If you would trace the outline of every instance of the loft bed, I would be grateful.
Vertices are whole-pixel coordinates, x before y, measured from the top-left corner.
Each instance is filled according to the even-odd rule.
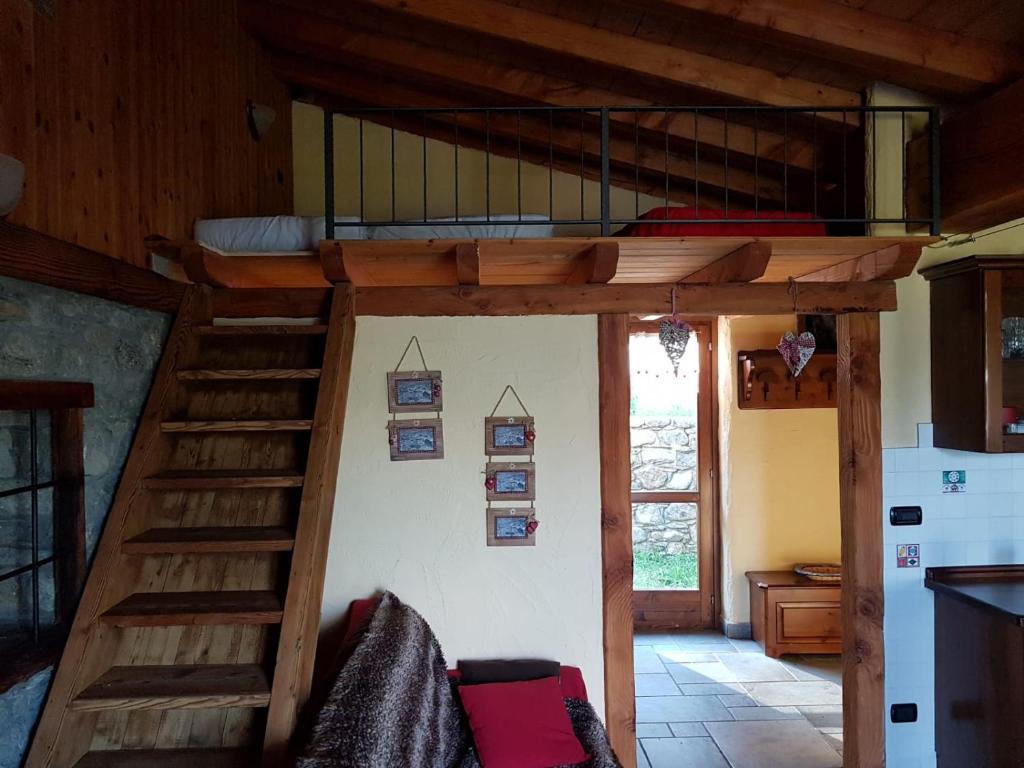
[[[196,221],[193,241],[146,240],[156,270],[179,279],[227,288],[324,287],[344,280],[358,287],[623,283],[840,281],[900,278],[909,274],[930,237],[902,233],[938,227],[936,155],[913,159],[906,151],[910,138],[938,124],[933,109],[880,107],[845,110],[754,107],[682,108],[541,108],[324,110],[325,217],[277,216]],[[467,183],[459,167],[483,163],[485,210],[470,216],[459,210]],[[367,137],[372,131],[389,143],[390,182],[368,179],[364,171],[370,160]],[[547,213],[524,212],[524,169],[547,173]],[[390,216],[369,216],[368,186],[388,186]],[[567,173],[578,183],[578,209],[569,215],[555,205],[555,187],[565,196]],[[428,210],[442,202],[431,198],[427,177],[441,189],[454,190],[447,216],[428,217]],[[421,187],[417,218],[399,218],[398,199]],[[914,199],[908,192],[910,175],[931,177],[931,200]],[[513,211],[493,212],[491,196],[516,184]],[[428,140],[448,146],[451,165],[428,164]],[[339,189],[359,215],[336,215]],[[515,171],[494,182],[491,168],[501,162]],[[879,182],[879,167],[891,170],[899,163],[895,181]],[[411,140],[420,144],[420,159],[399,150]],[[547,125],[546,142],[537,138],[538,126]]]

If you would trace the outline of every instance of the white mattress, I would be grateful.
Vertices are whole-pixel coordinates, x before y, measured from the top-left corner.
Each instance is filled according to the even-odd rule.
[[[315,250],[320,240],[325,238],[324,217],[272,216],[213,219],[196,219],[194,226],[194,239],[206,246],[221,252],[265,253]],[[399,239],[534,238],[549,238],[554,236],[554,226],[544,223],[529,225],[522,222],[547,222],[548,216],[533,214],[494,214],[489,221],[484,216],[460,217],[460,224],[442,225],[455,220],[451,218],[430,219],[437,224],[401,226],[371,225],[335,228],[335,236],[341,239],[366,239],[389,240]],[[337,217],[337,221],[355,223],[360,220],[356,217]]]

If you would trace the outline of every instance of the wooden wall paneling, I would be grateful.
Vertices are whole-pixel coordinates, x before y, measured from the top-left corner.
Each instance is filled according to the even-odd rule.
[[[156,0],[146,3],[121,3],[114,0],[58,4],[52,16],[36,12],[28,0],[0,0],[0,45],[5,53],[0,69],[3,83],[19,83],[0,94],[0,151],[20,158],[27,166],[27,193],[10,220],[131,263],[145,264],[142,237],[155,232],[174,237],[189,236],[195,217],[289,213],[292,207],[290,93],[272,74],[258,45],[239,27],[236,0],[214,3],[197,0]],[[246,98],[276,109],[277,121],[262,142],[252,140],[246,124]]]
[[[840,314],[837,325],[838,347],[838,407],[840,454],[840,504],[842,547],[843,709],[845,768],[876,768],[885,764],[885,714],[883,616],[882,476],[879,349],[879,317],[877,313]]]
[[[633,567],[629,416],[630,385],[628,343],[629,333],[629,316],[625,314],[598,315],[599,408],[601,465],[603,596],[605,687],[605,720],[611,744],[625,768],[636,768],[635,697],[633,662]]]

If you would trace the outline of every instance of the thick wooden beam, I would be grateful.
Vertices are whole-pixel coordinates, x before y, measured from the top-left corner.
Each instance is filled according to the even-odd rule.
[[[226,287],[234,285],[232,279],[235,275],[229,263],[225,263],[225,257],[210,251],[195,242],[182,247],[180,251],[181,263],[186,276],[191,282],[215,287]],[[257,287],[255,286],[234,286],[238,287]]]
[[[665,152],[665,137],[662,133],[648,143],[648,132],[639,135],[630,129],[627,137],[624,131],[612,133],[609,138],[608,151],[610,163],[660,181],[663,192],[666,173],[671,180],[670,187],[692,189],[696,179],[703,188],[725,189],[780,204],[786,199],[786,191],[777,170],[775,176],[762,170],[756,174],[733,164],[729,167],[707,157],[694,160],[693,153]],[[587,130],[581,131],[579,115],[556,115],[549,122],[548,115],[529,112],[499,112],[488,114],[453,111],[428,115],[432,123],[449,126],[448,144],[468,131],[492,141],[497,137],[517,148],[524,144],[541,151],[542,156],[550,150],[559,156],[572,157],[579,173],[579,159],[582,155],[596,169],[601,156],[600,124],[590,115]],[[274,57],[274,70],[284,79],[300,87],[342,98],[344,102],[383,107],[395,103],[427,109],[449,109],[461,99],[450,91],[436,94],[425,88],[411,87],[351,68],[342,69],[297,59]],[[411,122],[412,133],[422,133],[420,115],[413,115]],[[371,113],[364,117],[373,122],[390,121],[390,114],[375,115]],[[790,204],[798,207],[809,200],[792,200],[798,190],[790,188]]]
[[[320,242],[320,257],[323,274],[330,284],[346,283],[351,282],[345,263],[345,250],[343,244],[338,241],[324,241]]]
[[[598,320],[599,416],[601,469],[601,505],[603,632],[605,687],[605,720],[611,744],[624,768],[636,768],[635,702],[633,652],[633,568],[629,414],[630,386],[628,343],[629,333],[629,316],[625,314],[601,314]]]
[[[0,410],[25,410],[32,409],[47,410],[91,408],[95,405],[94,387],[92,383],[84,382],[54,381],[43,381],[23,379],[0,380]]]
[[[840,314],[837,325],[838,348],[837,397],[840,449],[840,497],[842,568],[843,682],[844,759],[845,768],[876,768],[885,764],[883,603],[882,478],[879,341],[879,317],[876,313]]]
[[[457,280],[460,285],[480,285],[480,249],[477,243],[457,243],[453,250],[456,267]]]
[[[772,244],[768,241],[753,241],[742,246],[703,268],[683,278],[680,283],[710,283],[751,282],[758,279],[764,275],[772,254]]]
[[[243,5],[241,17],[248,31],[279,50],[286,50],[308,62],[310,57],[337,64],[361,64],[388,75],[432,82],[443,90],[453,87],[472,89],[483,103],[533,106],[588,107],[599,105],[646,107],[655,104],[635,96],[561,78],[553,74],[515,67],[390,35],[384,30],[368,30],[353,26],[352,19],[343,20],[294,9],[254,2]],[[612,124],[631,130],[637,127],[646,135],[700,143],[703,148],[728,149],[731,155],[752,157],[809,170],[814,167],[816,158],[812,144],[793,134],[783,135],[731,121],[726,128],[725,120],[703,113],[696,120],[690,113],[611,113]],[[400,105],[392,99],[387,106]],[[285,73],[277,72],[285,80]]]
[[[532,285],[528,286],[435,288],[427,287],[356,288],[358,314],[384,316],[512,316],[546,314],[558,315],[620,313],[660,315],[671,312],[672,284],[649,285],[629,284],[605,285]],[[676,292],[679,311],[688,315],[712,316],[717,315],[831,314],[866,311],[892,311],[896,309],[895,283],[886,280],[867,283],[802,283],[795,292],[786,283],[725,283],[717,285],[679,285]]]
[[[801,51],[859,67],[876,74],[881,79],[905,86],[945,93],[972,93],[989,86],[1002,84],[1024,73],[1024,58],[1015,47],[932,28],[923,25],[825,0],[641,0],[641,4],[661,12],[685,13],[703,26],[753,37],[760,42],[770,41],[794,51]]]
[[[811,272],[796,278],[800,282],[856,282],[878,280],[893,280],[910,276],[920,257],[923,246],[911,243],[899,243],[840,263],[833,266]]]
[[[1020,118],[1024,113],[1024,78],[983,101],[965,108],[943,121],[940,134],[943,231],[948,233],[973,232],[1024,216],[1024,133],[1021,129]]]
[[[575,268],[566,280],[566,284],[601,284],[610,282],[616,274],[619,256],[619,244],[615,242],[601,242],[593,245],[579,257]]]
[[[184,295],[185,285],[168,279],[151,271],[140,268],[22,226],[15,225],[0,219],[0,275],[38,283],[62,289],[94,296],[125,304],[168,313],[176,312]]]
[[[333,292],[320,389],[316,405],[291,565],[264,741],[263,766],[283,765],[298,718],[310,695],[320,619],[327,558],[345,419],[355,335],[355,299],[351,285],[339,285]]]
[[[626,70],[639,76],[653,78],[678,86],[693,87],[753,103],[814,107],[860,107],[861,97],[857,93],[789,76],[781,76],[769,71],[645,40],[491,0],[364,0],[367,5],[401,13],[413,18],[459,28],[520,45],[544,50],[595,64]]]
[[[273,288],[271,289],[220,289],[213,292],[210,304],[212,317],[217,318],[288,317],[291,318],[325,318],[329,310],[332,291],[328,288]]]

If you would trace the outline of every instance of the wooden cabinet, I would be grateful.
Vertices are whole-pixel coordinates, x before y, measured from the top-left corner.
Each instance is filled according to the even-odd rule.
[[[974,256],[923,270],[922,275],[930,281],[932,414],[935,446],[977,452],[1024,452],[1024,434],[1004,434],[1003,406],[1015,406],[1024,415],[1024,355],[1004,357],[1002,324],[1006,318],[1019,318],[1024,325],[1024,258]]]
[[[926,586],[935,592],[935,737],[938,768],[1015,768],[1024,764],[1024,736],[1020,730],[1024,717],[1024,565],[932,568],[926,570]]]
[[[750,586],[751,619],[753,638],[764,647],[765,654],[773,658],[792,653],[838,654],[842,651],[840,601],[841,587],[833,582],[816,581],[790,571],[753,571],[746,573]]]

